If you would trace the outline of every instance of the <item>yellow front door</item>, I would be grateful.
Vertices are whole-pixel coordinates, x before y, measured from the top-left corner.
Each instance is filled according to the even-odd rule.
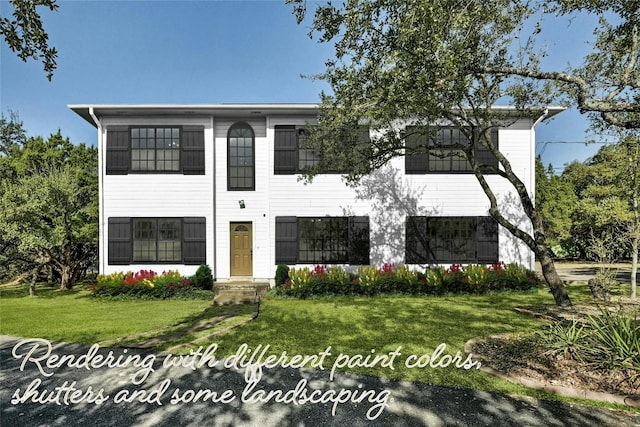
[[[252,222],[247,222],[245,223],[231,223],[230,227],[231,245],[230,243],[231,259],[231,276],[252,276]]]

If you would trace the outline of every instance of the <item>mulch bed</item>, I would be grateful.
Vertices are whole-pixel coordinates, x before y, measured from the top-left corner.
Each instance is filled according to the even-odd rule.
[[[552,354],[541,347],[534,336],[524,336],[500,335],[473,340],[470,350],[483,365],[510,377],[530,379],[550,387],[563,387],[630,397],[635,401],[640,402],[640,376],[630,381],[630,374],[617,370],[606,370],[585,364],[573,358],[571,354]],[[588,314],[597,315],[600,309],[594,305],[578,305],[567,309],[554,306],[538,306],[516,307],[517,312],[551,320],[581,320]],[[613,310],[621,308],[635,310],[640,308],[640,303],[630,300],[609,308]]]

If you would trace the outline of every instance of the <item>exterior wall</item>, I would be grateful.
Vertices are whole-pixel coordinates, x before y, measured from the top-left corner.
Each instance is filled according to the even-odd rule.
[[[252,277],[256,279],[271,279],[275,271],[275,222],[277,217],[369,216],[370,225],[370,263],[379,265],[386,262],[400,263],[404,261],[405,239],[405,219],[408,215],[431,216],[488,216],[489,202],[472,174],[405,174],[404,157],[399,157],[361,181],[357,187],[348,187],[339,174],[318,175],[311,184],[303,183],[298,175],[274,175],[274,155],[275,125],[304,125],[315,118],[309,115],[264,115],[252,117],[178,116],[103,117],[99,146],[101,215],[100,230],[100,272],[108,274],[115,271],[149,269],[157,271],[177,269],[184,275],[193,274],[198,266],[157,264],[107,265],[108,217],[180,217],[197,216],[206,218],[206,259],[218,281],[231,277],[230,224],[236,222],[251,222],[253,230]],[[205,175],[162,174],[158,173],[118,175],[106,175],[105,167],[107,128],[112,125],[124,126],[141,125],[195,125],[204,126],[205,154]],[[227,134],[230,127],[236,122],[247,122],[255,131],[255,191],[229,191],[227,187]],[[531,120],[522,120],[499,131],[500,150],[510,160],[513,169],[521,178],[528,189],[533,190],[533,132]],[[499,199],[502,212],[527,230],[531,228],[521,209],[517,196],[509,183],[499,176],[487,176],[488,181]],[[532,251],[500,227],[499,234],[499,259],[506,262],[517,262],[533,268]]]
[[[217,278],[226,279],[230,277],[231,258],[230,253],[230,222],[251,222],[253,227],[253,278],[267,279],[272,277],[270,262],[270,246],[273,242],[270,238],[270,228],[268,207],[269,193],[269,164],[268,141],[265,118],[258,118],[249,120],[245,118],[216,120],[215,144],[216,150],[215,175],[215,185],[216,215],[215,226],[217,259],[212,268]],[[230,127],[236,122],[244,122],[251,126],[255,134],[255,191],[227,191],[227,134]],[[240,208],[240,200],[244,201],[245,208]]]
[[[182,274],[189,275],[195,273],[198,265],[166,264],[156,264],[108,265],[106,256],[107,252],[108,218],[113,217],[181,217],[200,216],[206,218],[207,230],[207,239],[206,258],[209,265],[214,263],[213,173],[214,157],[212,124],[210,118],[192,118],[186,119],[146,117],[128,117],[124,120],[120,118],[108,118],[103,121],[103,143],[99,148],[99,155],[102,159],[100,172],[102,179],[100,190],[102,213],[100,220],[100,273],[105,274],[119,271],[148,269],[160,272],[166,270],[179,270]],[[130,173],[126,175],[107,175],[105,167],[105,149],[108,136],[108,128],[113,125],[140,126],[199,125],[204,126],[205,142],[205,175],[185,175],[173,173]]]

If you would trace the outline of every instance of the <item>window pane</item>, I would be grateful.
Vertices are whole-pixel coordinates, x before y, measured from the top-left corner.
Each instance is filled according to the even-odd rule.
[[[134,220],[133,258],[133,261],[141,262],[142,261],[156,261],[156,239],[155,220]]]
[[[252,129],[247,125],[234,126],[229,132],[228,143],[229,158],[228,169],[229,189],[252,189],[254,186],[253,167],[254,169],[253,148],[254,139]]]
[[[300,262],[316,263],[326,262],[337,263],[343,263],[348,262],[348,219],[343,217],[337,218],[299,218],[299,258]]]
[[[159,170],[160,171],[180,171],[180,153],[179,128],[131,128],[132,154],[132,170],[147,171]]]

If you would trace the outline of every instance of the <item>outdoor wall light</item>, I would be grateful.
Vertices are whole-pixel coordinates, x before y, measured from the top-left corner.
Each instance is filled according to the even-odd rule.
[[[245,207],[245,201],[243,200],[239,200],[238,203],[239,203],[240,209],[244,209]]]

